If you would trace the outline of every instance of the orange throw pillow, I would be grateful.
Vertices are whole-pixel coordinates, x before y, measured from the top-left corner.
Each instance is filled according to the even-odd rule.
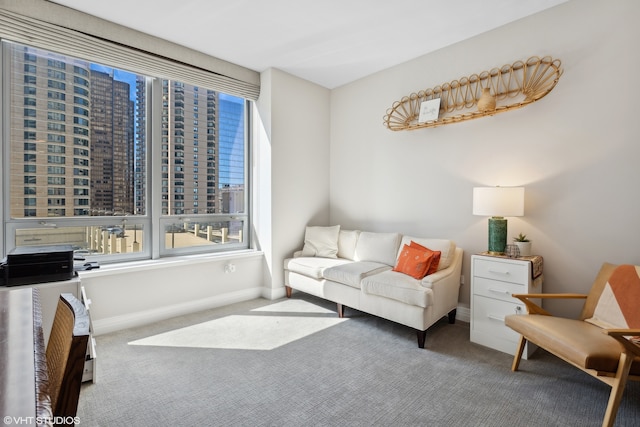
[[[439,262],[441,257],[441,251],[433,251],[413,241],[410,242],[410,247],[412,247],[423,250],[429,252],[433,254],[433,258],[430,265],[428,270],[425,276],[432,274],[438,271]]]
[[[427,274],[433,258],[432,253],[434,251],[426,251],[405,244],[398,258],[397,263],[393,270],[399,272],[403,273],[420,280]]]

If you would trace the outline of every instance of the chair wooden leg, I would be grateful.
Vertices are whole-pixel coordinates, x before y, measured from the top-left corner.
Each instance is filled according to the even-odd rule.
[[[519,345],[515,354],[514,357],[512,365],[512,371],[517,371],[522,357],[525,346],[527,342],[526,338],[522,335],[519,342]]]
[[[634,356],[625,352],[621,354],[617,372],[612,385],[612,388],[608,404],[602,424],[603,427],[613,427],[617,413],[627,381],[629,373],[634,357]]]
[[[292,294],[292,288],[288,286],[285,286],[286,293],[286,297],[289,298],[291,298]]]

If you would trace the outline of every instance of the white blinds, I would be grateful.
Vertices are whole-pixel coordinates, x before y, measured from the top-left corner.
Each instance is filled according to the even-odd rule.
[[[250,81],[242,80],[140,50],[37,19],[21,15],[4,9],[0,9],[0,38],[40,48],[121,69],[150,76],[175,80],[253,100],[258,98],[260,90],[259,75]]]

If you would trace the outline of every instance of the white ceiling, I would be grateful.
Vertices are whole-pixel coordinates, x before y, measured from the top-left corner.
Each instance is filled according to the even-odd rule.
[[[56,3],[156,36],[259,72],[273,67],[331,89],[482,33],[562,3],[568,0],[263,0],[51,0]]]

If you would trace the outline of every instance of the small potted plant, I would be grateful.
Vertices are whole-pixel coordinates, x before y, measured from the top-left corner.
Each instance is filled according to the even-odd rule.
[[[527,237],[525,234],[521,233],[516,237],[514,237],[514,242],[518,247],[520,256],[530,256],[531,254],[531,242]]]

